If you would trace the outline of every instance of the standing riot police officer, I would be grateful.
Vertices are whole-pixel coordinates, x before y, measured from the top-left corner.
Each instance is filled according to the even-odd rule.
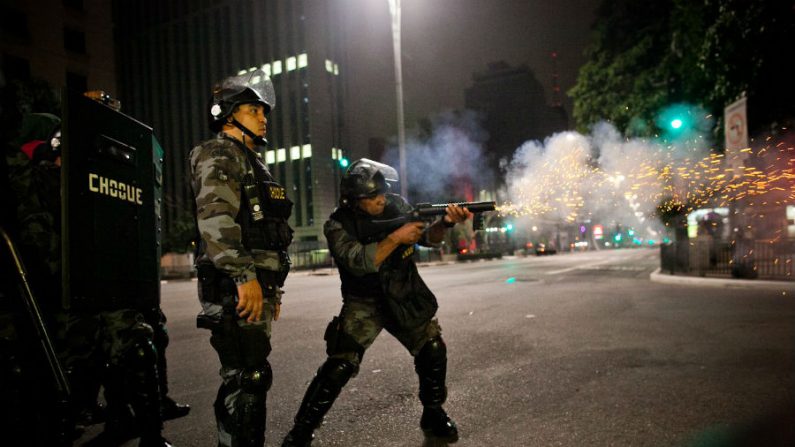
[[[414,359],[416,373],[419,377],[419,398],[424,408],[420,425],[427,436],[451,442],[458,440],[457,429],[441,406],[446,401],[446,346],[441,337],[441,329],[434,316],[438,306],[434,295],[420,278],[412,256],[415,243],[434,244],[441,242],[446,229],[473,216],[467,209],[452,205],[447,208],[445,216],[426,229],[424,223],[415,222],[407,223],[394,231],[378,231],[376,220],[385,221],[405,215],[413,208],[400,196],[386,193],[389,186],[386,179],[398,180],[394,168],[362,158],[353,163],[342,178],[340,205],[325,224],[324,233],[340,274],[343,305],[340,314],[331,321],[325,335],[328,357],[309,386],[294,421],[294,426],[283,442],[283,446],[310,446],[315,430],[349,379],[356,374],[365,351],[384,328],[409,350]]]
[[[292,230],[287,223],[293,204],[286,196],[284,188],[275,182],[256,150],[258,146],[265,146],[266,116],[275,104],[272,83],[260,70],[245,75],[229,78],[214,88],[210,110],[210,128],[218,133],[216,137],[200,144],[192,150],[190,157],[193,190],[195,194],[197,226],[201,238],[198,245],[197,268],[199,279],[199,297],[202,307],[197,324],[212,331],[210,342],[220,357],[222,382],[214,405],[218,427],[219,446],[263,446],[266,416],[266,395],[272,381],[272,371],[269,363],[271,323],[278,318],[283,284],[289,269],[289,260],[286,250],[292,239]]]

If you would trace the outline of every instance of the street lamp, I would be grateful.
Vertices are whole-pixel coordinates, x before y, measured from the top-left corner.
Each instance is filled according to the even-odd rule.
[[[403,101],[402,76],[400,26],[401,15],[400,0],[388,0],[392,23],[393,49],[394,59],[396,89],[397,105],[398,144],[399,156],[399,170],[401,190],[401,195],[407,198],[408,194],[408,190],[405,144],[405,131]]]

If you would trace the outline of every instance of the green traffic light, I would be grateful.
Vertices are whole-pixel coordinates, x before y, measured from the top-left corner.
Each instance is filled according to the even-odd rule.
[[[344,168],[348,167],[349,163],[348,159],[343,157],[344,158],[340,158],[339,162],[340,166]]]
[[[678,119],[673,119],[670,124],[670,126],[674,129],[678,129],[682,127],[683,123],[683,121],[682,120],[677,118]]]

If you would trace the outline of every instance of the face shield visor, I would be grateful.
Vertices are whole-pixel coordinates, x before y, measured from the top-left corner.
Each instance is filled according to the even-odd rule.
[[[267,105],[267,109],[266,113],[275,108],[276,104],[275,91],[271,79],[260,69],[239,75],[228,77],[222,81],[216,90],[225,92],[225,96],[238,104],[243,104],[245,100],[250,99],[254,102],[258,99]],[[251,93],[255,94],[257,97],[248,97]],[[247,88],[253,90],[250,93],[245,91]]]

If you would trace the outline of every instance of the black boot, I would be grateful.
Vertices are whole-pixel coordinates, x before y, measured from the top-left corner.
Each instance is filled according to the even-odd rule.
[[[160,396],[156,366],[156,354],[151,341],[143,338],[137,340],[125,357],[123,365],[125,369],[130,403],[141,435],[139,446],[154,447],[168,447],[171,445],[160,435],[163,427],[160,411]]]
[[[419,378],[419,396],[424,408],[420,423],[421,428],[427,436],[437,437],[451,443],[458,441],[458,432],[455,424],[441,407],[447,398],[446,377],[446,347],[441,337],[435,337],[426,343],[415,358],[415,369]]]
[[[183,417],[189,414],[191,407],[186,404],[181,404],[176,402],[168,396],[164,396],[161,400],[160,409],[161,416],[163,421],[175,419]]]
[[[282,447],[310,447],[313,437],[313,432],[320,424],[323,418],[335,401],[344,386],[356,371],[356,365],[346,360],[334,358],[329,358],[321,367],[306,391],[304,398],[294,421],[294,426],[283,441]]]
[[[456,424],[451,420],[444,410],[440,407],[436,408],[424,407],[420,423],[421,428],[426,436],[430,436],[438,438],[450,443],[458,441],[458,433]]]

